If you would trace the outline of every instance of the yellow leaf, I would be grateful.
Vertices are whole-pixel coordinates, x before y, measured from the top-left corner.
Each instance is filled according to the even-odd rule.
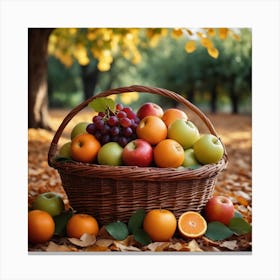
[[[213,28],[208,28],[207,30],[207,34],[212,37],[215,36],[215,29]]]
[[[213,47],[213,43],[212,42],[209,38],[205,37],[201,38],[200,42],[202,43],[200,44],[206,48],[208,48]]]
[[[109,70],[110,68],[110,64],[106,62],[102,61],[99,61],[98,66],[97,64],[98,69],[102,72],[105,72]]]
[[[181,28],[174,28],[172,31],[172,36],[175,38],[181,37],[183,33]]]
[[[217,49],[214,47],[209,47],[211,48],[207,48],[208,52],[208,53],[211,57],[216,58],[219,56],[219,52],[218,49]]]
[[[193,53],[191,52],[195,51],[196,47],[196,42],[193,40],[188,41],[185,45],[185,51],[188,53]]]
[[[220,28],[219,31],[219,37],[223,40],[227,38],[229,29],[227,28]]]

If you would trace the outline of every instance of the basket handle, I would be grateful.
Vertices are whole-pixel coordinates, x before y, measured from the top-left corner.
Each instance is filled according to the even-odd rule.
[[[207,127],[212,134],[219,138],[215,129],[211,122],[201,110],[186,99],[180,95],[172,91],[165,89],[161,88],[144,86],[138,85],[132,85],[132,86],[116,88],[117,89],[110,89],[93,96],[74,108],[69,112],[60,125],[54,136],[49,149],[48,156],[48,162],[50,166],[52,166],[51,161],[52,157],[55,155],[57,148],[57,144],[60,137],[65,127],[76,114],[83,109],[93,100],[97,98],[104,97],[115,94],[119,94],[129,92],[143,92],[160,95],[166,97],[173,99],[178,102],[183,104],[187,107],[192,111],[197,114]],[[226,150],[225,151],[225,155],[227,155]]]

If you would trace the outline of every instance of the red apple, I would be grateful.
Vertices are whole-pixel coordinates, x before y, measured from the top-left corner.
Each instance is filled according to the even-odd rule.
[[[146,167],[151,165],[153,158],[153,150],[151,145],[146,141],[142,139],[135,139],[127,144],[124,148],[122,155],[122,158],[125,165],[133,166]]]
[[[151,102],[146,102],[148,103],[145,103],[139,108],[137,112],[137,116],[141,119],[142,119],[147,116],[156,116],[161,118],[163,115],[163,110],[160,106],[156,104]]]
[[[208,222],[218,221],[226,225],[228,225],[230,221],[234,216],[234,206],[232,202],[229,198],[222,196],[213,196],[212,198],[207,201],[205,208],[205,216]]]

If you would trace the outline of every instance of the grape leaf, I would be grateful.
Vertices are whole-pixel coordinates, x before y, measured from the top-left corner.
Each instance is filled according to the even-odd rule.
[[[123,240],[126,238],[127,238],[129,232],[128,231],[127,225],[125,223],[118,221],[117,222],[113,222],[105,226],[106,231],[115,239],[118,240]]]
[[[98,98],[93,100],[87,105],[91,108],[97,112],[104,112],[108,109],[112,111],[116,110],[115,109],[115,104],[114,100],[113,100],[109,98]]]
[[[138,229],[142,227],[143,222],[145,215],[145,210],[143,209],[138,209],[130,218],[128,224],[128,229],[130,233],[135,233]]]
[[[251,225],[249,224],[243,219],[239,217],[234,217],[230,220],[229,227],[235,234],[240,235],[247,233],[249,233],[251,230]]]
[[[210,222],[207,226],[207,230],[205,234],[205,236],[212,240],[217,241],[223,240],[233,235],[233,231],[223,224],[219,222]]]

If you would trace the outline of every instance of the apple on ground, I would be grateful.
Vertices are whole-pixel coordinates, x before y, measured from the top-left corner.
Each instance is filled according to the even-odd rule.
[[[224,148],[220,140],[215,136],[211,134],[206,134],[201,137],[198,139],[193,146],[195,156],[199,162],[203,164],[207,164],[216,163],[222,159],[224,152]]]
[[[137,116],[141,119],[142,119],[147,116],[156,116],[161,118],[163,115],[163,110],[160,106],[156,104],[151,102],[146,102],[148,103],[145,103],[139,108],[137,112]]]
[[[178,119],[173,122],[172,122],[168,128],[168,138],[175,140],[185,149],[191,148],[193,145],[199,138],[200,137],[199,132],[196,126],[190,121],[186,121],[182,119]]]
[[[101,147],[98,153],[97,158],[98,163],[102,165],[118,166],[122,165],[122,158],[123,148],[116,142],[109,142],[107,143]]]
[[[41,210],[47,212],[52,216],[55,216],[61,214],[61,212],[65,210],[65,206],[61,196],[53,192],[46,192],[41,194],[36,197],[32,204],[32,209],[37,210]]]
[[[233,203],[230,199],[224,196],[213,196],[213,197],[209,199],[205,206],[205,217],[208,222],[212,222],[217,221],[222,223],[226,225],[228,225],[230,221],[234,216],[234,212],[235,212]]]
[[[189,167],[200,166],[200,164],[195,157],[193,148],[189,148],[184,151],[184,160],[182,164],[183,167]]]
[[[87,122],[79,122],[81,123],[76,124],[72,130],[71,133],[71,139],[73,139],[77,136],[86,132],[86,129],[89,123]]]
[[[131,166],[147,167],[151,165],[153,158],[153,149],[151,145],[146,141],[142,139],[135,139],[127,144],[124,148],[122,155],[123,164]]]
[[[67,142],[61,146],[61,148],[59,150],[59,154],[57,154],[61,157],[66,158],[71,158],[71,141],[70,141],[68,142]]]

